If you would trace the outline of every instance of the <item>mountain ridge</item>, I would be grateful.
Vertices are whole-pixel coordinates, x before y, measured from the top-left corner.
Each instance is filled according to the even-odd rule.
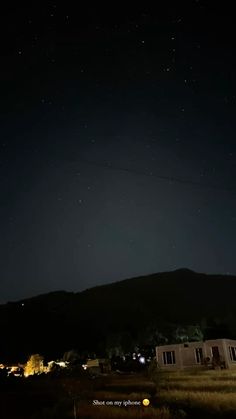
[[[236,291],[236,276],[198,273],[185,268],[169,272],[165,272],[125,279],[120,281],[90,288],[76,293],[59,290],[14,302],[10,302],[0,306],[0,325],[3,338],[0,353],[6,358],[17,359],[26,357],[33,353],[42,353],[49,356],[58,356],[67,350],[75,348],[81,351],[94,351],[104,354],[111,345],[110,340],[127,340],[127,336],[134,342],[156,342],[154,336],[157,332],[170,338],[172,332],[179,327],[186,327],[190,325],[204,325],[209,336],[209,327],[215,328],[215,337],[236,337],[236,308],[234,303]]]

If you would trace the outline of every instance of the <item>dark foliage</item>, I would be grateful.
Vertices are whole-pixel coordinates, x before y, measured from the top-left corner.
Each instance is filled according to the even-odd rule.
[[[175,329],[189,325],[200,325],[205,338],[220,337],[236,338],[236,308],[235,304],[236,278],[228,276],[199,274],[186,269],[181,269],[173,272],[156,274],[130,279],[107,285],[97,287],[78,293],[72,293],[61,291],[38,296],[33,298],[0,306],[0,325],[2,334],[1,347],[1,361],[25,361],[31,353],[40,353],[49,358],[59,357],[70,348],[74,348],[81,353],[89,351],[103,356],[109,352],[113,355],[118,355],[123,351],[128,351],[136,345],[148,344],[152,346],[158,343],[174,341]]]

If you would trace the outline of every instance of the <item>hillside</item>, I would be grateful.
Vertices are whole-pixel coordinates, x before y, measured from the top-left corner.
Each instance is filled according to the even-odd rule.
[[[29,354],[37,352],[50,356],[59,356],[71,348],[75,348],[81,351],[94,351],[102,353],[109,347],[117,344],[118,337],[121,337],[120,342],[127,346],[134,342],[142,344],[149,343],[156,344],[154,334],[158,331],[168,337],[173,329],[179,326],[198,324],[203,327],[206,337],[215,335],[219,337],[236,337],[236,307],[235,303],[236,287],[236,277],[230,276],[201,274],[185,269],[133,278],[110,284],[96,287],[77,293],[59,291],[16,302],[11,302],[0,306],[0,324],[2,337],[0,350],[2,359],[25,359]]]

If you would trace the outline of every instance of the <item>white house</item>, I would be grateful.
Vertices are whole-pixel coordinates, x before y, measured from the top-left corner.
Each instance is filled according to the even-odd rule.
[[[160,368],[163,369],[173,370],[189,368],[199,368],[206,366],[216,368],[228,368],[226,369],[236,368],[236,340],[224,339],[216,339],[214,340],[207,340],[203,342],[188,342],[177,344],[158,346],[156,348],[156,354],[157,362]]]

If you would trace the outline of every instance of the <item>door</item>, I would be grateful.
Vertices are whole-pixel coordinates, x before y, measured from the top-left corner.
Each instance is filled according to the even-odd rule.
[[[214,346],[211,348],[212,352],[212,356],[214,360],[219,360],[220,358],[219,348],[218,346]]]
[[[214,346],[210,349],[212,349],[212,364],[213,368],[217,368],[217,369],[221,367],[221,362],[222,364],[220,357],[219,348],[218,346]]]

